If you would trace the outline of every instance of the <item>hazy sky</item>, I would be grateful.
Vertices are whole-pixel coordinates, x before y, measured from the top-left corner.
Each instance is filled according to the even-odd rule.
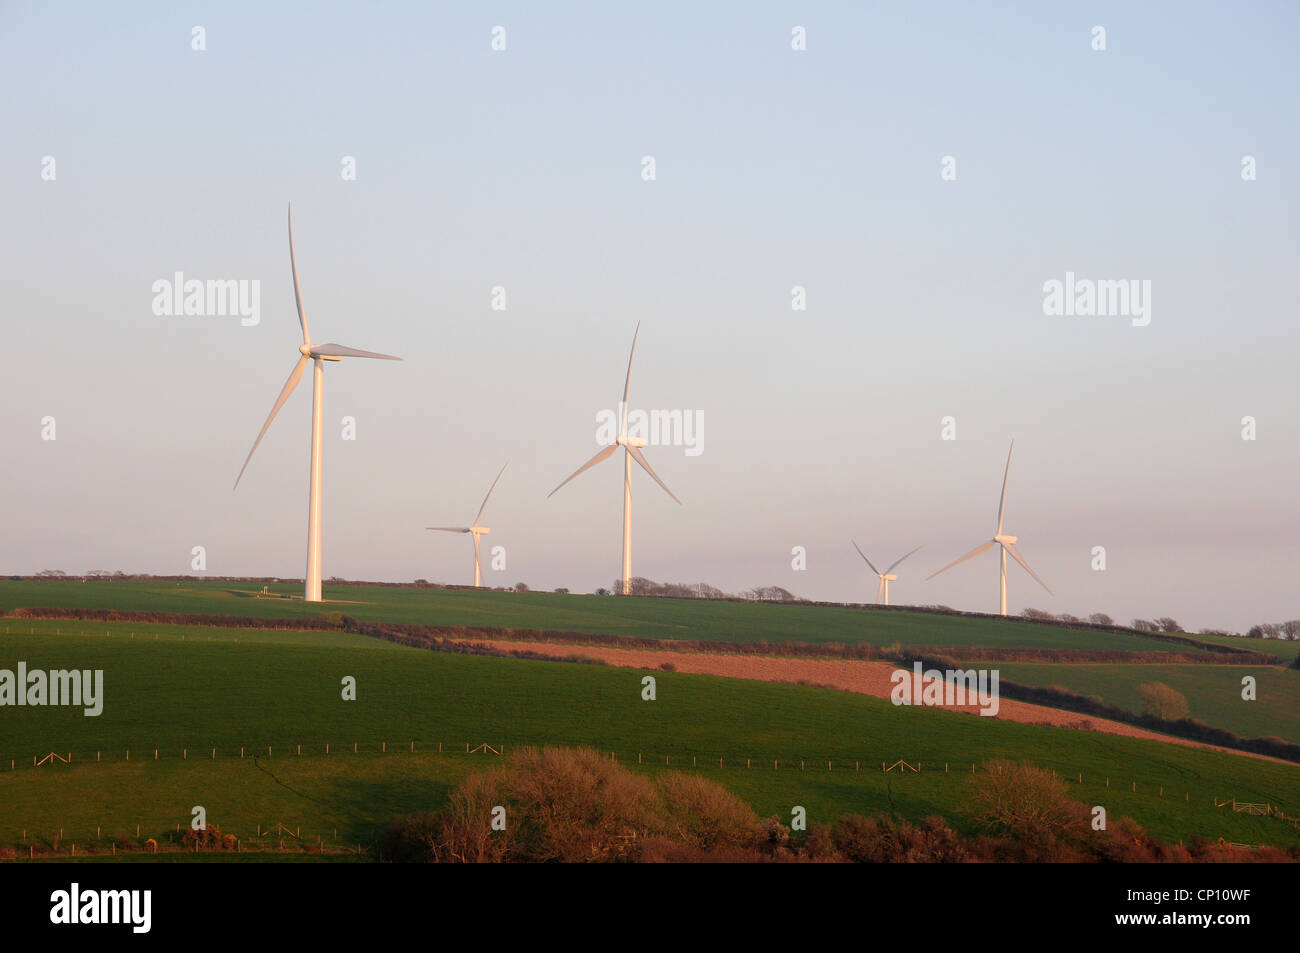
[[[1238,628],[1300,616],[1297,270],[1298,6],[1262,1],[1245,5],[1153,4],[548,4],[0,4],[0,295],[4,316],[0,572],[106,569],[183,574],[202,544],[211,574],[302,576],[305,561],[310,374],[275,421],[236,492],[230,485],[298,354],[284,208],[293,201],[298,262],[313,339],[403,355],[403,364],[350,360],[325,369],[324,573],[355,579],[471,581],[471,541],[423,528],[470,521],[501,463],[512,461],[484,518],[508,563],[485,582],[592,591],[620,573],[622,463],[608,460],[548,500],[546,493],[596,451],[596,412],[617,406],[635,322],[641,321],[631,405],[703,414],[703,453],[652,445],[645,454],[684,505],[635,472],[633,572],[659,580],[706,581],[731,591],[773,583],[810,598],[869,602],[876,587],[848,540],[885,563],[924,542],[891,589],[892,600],[995,611],[997,560],[991,552],[926,583],[924,576],[992,536],[1007,442],[1016,439],[1005,526],[1055,597],[1011,565],[1010,606]],[[189,278],[261,281],[260,318],[154,315],[152,284],[179,271]],[[1150,281],[1150,319],[1044,315],[1044,282],[1078,278]],[[807,571],[791,569],[792,547],[807,547]],[[1106,546],[1107,571],[1092,570],[1093,546]],[[792,287],[806,287],[807,310],[792,310]],[[957,440],[940,439],[943,417],[955,417]],[[1241,439],[1245,415],[1257,419],[1257,440]],[[793,27],[806,28],[806,51],[792,50]],[[505,287],[507,310],[492,310],[493,287]],[[342,417],[356,418],[356,440],[342,439]],[[941,178],[943,156],[955,157],[956,180]],[[1243,181],[1243,156],[1254,156],[1257,179]],[[493,27],[505,27],[506,50],[492,50]]]

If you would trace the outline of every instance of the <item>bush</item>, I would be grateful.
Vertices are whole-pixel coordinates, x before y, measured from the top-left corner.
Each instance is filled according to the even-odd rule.
[[[210,849],[226,849],[225,840],[219,828],[213,825],[208,825],[202,828],[186,830],[181,838],[181,844],[187,850]],[[231,836],[229,849],[233,849],[235,839]]]
[[[1059,859],[1072,843],[1082,841],[1090,829],[1087,807],[1071,798],[1065,781],[1054,772],[1026,762],[1016,763],[1003,759],[993,759],[982,764],[980,772],[971,778],[972,797],[980,818],[992,832],[1008,834],[1024,848],[1027,859],[1042,860]]]
[[[1187,716],[1189,711],[1188,703],[1184,695],[1166,684],[1158,682],[1140,684],[1137,689],[1145,704],[1144,712],[1165,721],[1175,721]]]
[[[663,826],[666,833],[683,843],[708,851],[721,847],[750,847],[757,841],[759,836],[757,816],[748,804],[717,783],[695,775],[672,772],[660,776],[656,783],[663,805]]]
[[[384,831],[380,845],[380,855],[383,859],[401,863],[433,861],[435,848],[439,845],[442,823],[437,815],[425,812],[400,818]]]
[[[834,841],[839,854],[849,861],[863,863],[957,862],[968,859],[969,853],[958,835],[942,817],[932,816],[915,825],[901,818],[892,818],[881,815],[871,817],[848,815],[842,817],[834,832]]]
[[[469,775],[453,792],[429,848],[429,859],[454,862],[517,861],[605,861],[634,859],[638,841],[657,829],[659,800],[653,785],[592,749],[522,748],[510,755],[504,768]],[[493,831],[490,825],[494,807],[505,807],[506,829]]]

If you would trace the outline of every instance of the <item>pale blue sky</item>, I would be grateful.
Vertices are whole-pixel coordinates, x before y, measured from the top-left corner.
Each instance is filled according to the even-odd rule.
[[[891,591],[895,601],[996,609],[996,561],[992,553],[927,583],[923,576],[991,536],[1007,440],[1016,437],[1007,525],[1055,598],[1011,567],[1010,606],[1237,627],[1300,615],[1295,293],[1300,15],[1295,4],[1259,2],[1228,7],[1194,4],[654,4],[452,4],[0,4],[0,296],[6,316],[0,569],[188,571],[191,546],[205,545],[211,573],[301,576],[304,556],[311,381],[301,386],[268,433],[237,493],[229,487],[297,354],[283,210],[292,199],[303,293],[315,339],[403,355],[403,364],[351,361],[326,369],[325,575],[468,582],[470,542],[422,529],[470,519],[501,463],[512,460],[485,519],[509,564],[487,582],[593,590],[619,573],[622,467],[608,461],[548,500],[545,494],[595,451],[595,413],[617,403],[633,327],[641,321],[632,405],[702,411],[704,454],[651,446],[646,454],[685,506],[635,474],[633,571],[661,580],[708,581],[729,590],[775,583],[812,598],[868,601],[876,591],[848,538],[885,562],[924,542]],[[1153,319],[1044,317],[1041,284],[1070,270],[1082,277],[1150,279]],[[263,319],[155,317],[150,285],[178,270],[190,277],[261,280]],[[808,287],[808,311],[791,312],[790,287]],[[1090,570],[1092,546],[1108,547],[1108,572]],[[957,157],[958,181],[940,181],[941,156]],[[492,286],[507,287],[508,311],[489,310]],[[1258,181],[1241,181],[1241,156],[1257,157]],[[958,418],[958,440],[939,440],[942,416]],[[339,439],[342,415],[357,417],[358,440]],[[790,50],[792,26],[807,27],[808,51]],[[790,570],[794,545],[808,547],[808,571]],[[658,181],[641,181],[641,156],[656,157]],[[1259,419],[1256,442],[1239,439],[1246,414]],[[341,156],[356,156],[357,181],[340,178]],[[1092,26],[1107,28],[1107,51],[1090,49]],[[56,417],[58,440],[40,440],[43,416]],[[507,51],[489,49],[496,24],[507,28]],[[206,28],[206,51],[191,50],[191,26]],[[57,160],[57,180],[40,179],[45,155]]]

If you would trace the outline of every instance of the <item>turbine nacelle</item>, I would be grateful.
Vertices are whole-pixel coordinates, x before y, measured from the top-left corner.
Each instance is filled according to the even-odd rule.
[[[899,577],[895,574],[891,573],[887,573],[880,576],[883,581],[896,581]]]
[[[468,529],[467,531],[477,536],[491,533],[489,527],[475,526]]]
[[[994,537],[994,541],[1002,545],[1014,545],[1018,540],[1017,536],[1003,534],[999,534]]]
[[[623,446],[640,449],[648,446],[648,442],[646,438],[638,436],[629,436],[624,434],[617,439],[616,443]]]

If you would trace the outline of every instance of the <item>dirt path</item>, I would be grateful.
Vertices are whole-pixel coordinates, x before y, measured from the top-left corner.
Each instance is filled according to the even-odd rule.
[[[679,672],[775,682],[804,683],[882,698],[889,698],[892,687],[891,675],[899,666],[883,661],[750,656],[678,651],[617,648],[531,641],[473,640],[502,650],[523,649],[553,657],[582,656],[598,659],[610,665],[655,670],[667,661]],[[1010,721],[1092,731],[1150,740],[1290,764],[1283,760],[1163,734],[1120,722],[1001,697],[997,717]],[[979,716],[977,706],[950,707],[950,710]]]

